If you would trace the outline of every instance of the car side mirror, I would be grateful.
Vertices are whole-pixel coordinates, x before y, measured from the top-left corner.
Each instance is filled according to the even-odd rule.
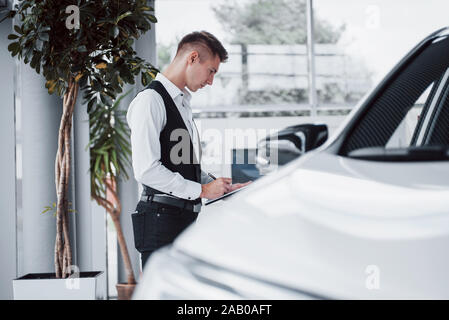
[[[277,166],[283,165],[299,157],[304,153],[320,146],[328,139],[328,127],[324,124],[302,124],[300,125],[291,126],[281,130],[276,133],[265,138],[259,141],[257,148],[256,161],[256,166],[262,175],[263,174],[276,170]]]

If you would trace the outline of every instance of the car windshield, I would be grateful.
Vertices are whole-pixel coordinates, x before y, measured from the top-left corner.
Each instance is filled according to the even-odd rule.
[[[370,106],[357,123],[343,145],[341,155],[361,157],[367,153],[371,156],[382,155],[388,159],[392,154],[401,155],[397,160],[410,158],[425,160],[429,157],[416,158],[416,153],[420,151],[421,156],[425,154],[432,154],[429,160],[447,160],[446,152],[449,146],[449,38],[445,36],[433,40],[415,53],[415,55],[403,63],[394,74],[384,81],[383,87],[372,101]],[[438,159],[434,158],[435,154],[439,154]]]

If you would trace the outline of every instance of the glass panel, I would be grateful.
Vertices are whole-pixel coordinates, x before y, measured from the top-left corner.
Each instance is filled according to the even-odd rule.
[[[319,50],[317,50],[317,85],[321,84],[318,95],[319,105],[325,104],[329,94],[335,102],[351,105],[353,101],[358,99],[385,76],[414,46],[431,33],[447,25],[447,12],[449,8],[449,2],[442,0],[435,0],[431,2],[399,0],[394,1],[382,0],[314,0],[314,16],[336,28],[344,26],[344,30],[339,37],[331,52],[340,54],[345,58],[345,62],[337,62],[337,57],[333,63],[328,62],[320,66],[319,59]],[[333,77],[323,78],[324,73],[334,74]],[[320,32],[319,27],[315,32]]]
[[[223,42],[229,53],[229,61],[221,65],[213,86],[199,90],[192,98],[192,108],[208,112],[219,111],[295,111],[308,110],[308,73],[306,43],[307,37],[305,0],[241,0],[237,1],[221,0],[160,0],[155,3],[158,20],[156,35],[158,50],[158,66],[162,71],[175,55],[177,42],[187,33],[196,30],[206,30],[214,34]],[[425,2],[417,2],[412,5],[406,0],[391,1],[383,0],[314,0],[313,5],[314,15],[315,58],[318,107],[352,107],[415,45],[427,35],[446,24],[449,2],[442,0],[433,1],[431,6]],[[286,115],[274,112],[268,115]],[[189,18],[185,20],[186,12]]]
[[[423,112],[424,106],[426,102],[429,97],[431,90],[435,83],[432,83],[423,93],[414,104],[408,112],[391,137],[387,143],[385,147],[388,148],[404,148],[410,146],[414,134],[418,124],[419,119],[423,116]]]

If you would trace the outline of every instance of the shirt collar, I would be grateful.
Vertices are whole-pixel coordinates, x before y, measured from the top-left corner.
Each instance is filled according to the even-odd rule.
[[[191,95],[185,88],[181,90],[173,83],[160,72],[156,75],[155,80],[156,80],[161,82],[169,94],[172,99],[175,100],[180,94],[185,99],[190,102],[191,96]]]

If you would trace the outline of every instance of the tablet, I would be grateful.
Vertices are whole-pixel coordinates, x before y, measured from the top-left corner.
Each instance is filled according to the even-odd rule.
[[[217,198],[211,199],[205,202],[205,205],[208,205],[220,200],[221,200],[234,194],[248,187],[250,185],[247,185],[245,186],[235,190],[228,193],[223,194],[223,195]]]

